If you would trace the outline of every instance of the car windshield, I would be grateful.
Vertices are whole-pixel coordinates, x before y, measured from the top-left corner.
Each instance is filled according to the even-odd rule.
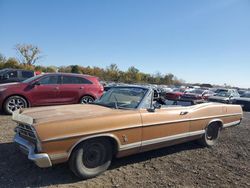
[[[95,104],[113,108],[122,109],[134,109],[138,107],[148,90],[149,89],[144,88],[132,87],[114,87],[107,91],[100,99],[95,101],[93,104]]]
[[[41,77],[43,75],[38,75],[27,79],[21,82],[24,83],[28,83],[33,81]]]
[[[217,92],[216,96],[225,97],[230,97],[231,93],[227,91],[222,91],[218,93]]]
[[[226,89],[217,89],[216,88],[215,93],[225,92],[228,92],[228,90]]]
[[[187,93],[199,94],[202,94],[203,92],[203,90],[199,89],[194,89],[196,90],[192,90]]]

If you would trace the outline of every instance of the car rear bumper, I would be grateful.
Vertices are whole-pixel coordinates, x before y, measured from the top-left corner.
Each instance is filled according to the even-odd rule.
[[[26,140],[22,138],[17,134],[16,134],[14,138],[14,142],[18,144],[22,152],[28,155],[28,159],[32,161],[38,166],[42,168],[44,168],[52,166],[52,164],[48,154],[44,153],[35,153],[35,146],[33,144]]]

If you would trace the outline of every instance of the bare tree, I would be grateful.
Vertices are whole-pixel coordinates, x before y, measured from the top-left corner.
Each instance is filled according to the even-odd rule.
[[[37,46],[30,44],[18,44],[15,46],[15,50],[17,51],[21,58],[21,62],[24,64],[29,65],[34,65],[38,59],[39,59],[43,56],[40,56],[41,52],[41,51]]]

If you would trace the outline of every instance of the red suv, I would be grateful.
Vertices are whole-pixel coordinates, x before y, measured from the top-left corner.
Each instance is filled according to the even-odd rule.
[[[57,73],[50,73],[37,76],[30,78],[22,82],[18,83],[0,84],[0,107],[8,114],[10,114],[17,109],[36,106],[55,105],[64,104],[83,103],[87,103],[92,102],[96,99],[101,97],[103,93],[103,86],[99,82],[97,77],[86,75],[77,74]]]

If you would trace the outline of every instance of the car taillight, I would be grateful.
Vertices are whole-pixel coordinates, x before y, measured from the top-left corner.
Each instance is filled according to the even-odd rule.
[[[104,91],[104,87],[100,84],[101,92],[103,92]]]
[[[104,88],[102,84],[98,81],[99,82],[97,82],[99,87],[100,87],[101,92],[105,91],[104,90]]]

